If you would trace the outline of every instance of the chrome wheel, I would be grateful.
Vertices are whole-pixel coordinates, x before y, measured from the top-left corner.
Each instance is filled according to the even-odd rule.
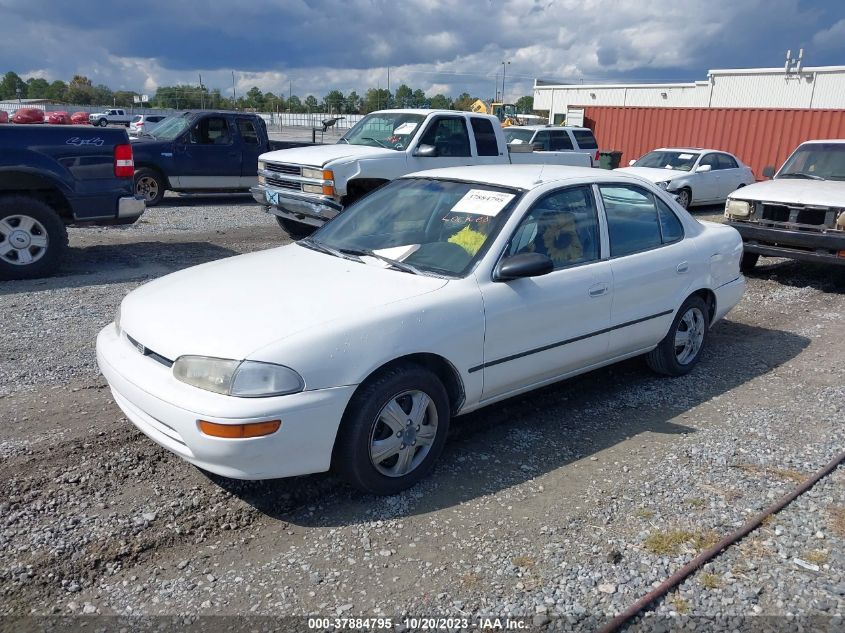
[[[687,189],[681,189],[677,195],[677,201],[682,207],[686,209],[689,207],[691,200],[691,192]]]
[[[392,398],[384,405],[374,421],[370,435],[370,460],[378,472],[388,477],[400,477],[408,474],[418,467],[428,454],[437,435],[438,414],[436,405],[430,396],[419,390],[403,391]]]
[[[159,194],[159,184],[156,179],[150,176],[143,176],[138,178],[135,186],[137,194],[143,196],[146,202],[150,202],[156,199]]]
[[[705,336],[705,320],[702,311],[696,307],[692,307],[684,313],[679,322],[675,333],[674,344],[675,356],[679,364],[686,365],[693,361],[699,353]]]
[[[9,215],[0,220],[0,259],[13,265],[24,266],[30,265],[40,260],[46,254],[49,244],[47,229],[37,220],[27,215]]]

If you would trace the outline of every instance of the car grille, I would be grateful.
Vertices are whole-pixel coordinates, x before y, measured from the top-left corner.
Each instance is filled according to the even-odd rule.
[[[132,337],[127,333],[126,335],[127,339],[138,352],[144,355],[167,367],[172,367],[173,361],[151,350]]]
[[[772,225],[781,225],[796,229],[817,230],[834,229],[835,225],[837,210],[817,207],[809,208],[801,206],[762,203],[759,218],[761,223]]]
[[[301,167],[292,165],[269,163],[265,163],[265,170],[281,174],[290,175],[301,176]]]
[[[301,191],[301,187],[300,183],[284,180],[280,178],[270,177],[272,176],[266,176],[266,184],[279,188],[297,191]]]

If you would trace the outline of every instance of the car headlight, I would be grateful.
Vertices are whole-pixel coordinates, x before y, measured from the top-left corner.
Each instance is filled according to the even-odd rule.
[[[751,213],[751,205],[749,202],[740,200],[728,199],[725,206],[725,217],[748,217]]]
[[[266,162],[261,160],[259,160],[257,164],[258,171],[265,170],[266,166]]]
[[[661,181],[661,182],[654,183],[662,189],[666,190],[668,188],[669,182],[670,181]]]
[[[302,168],[302,177],[307,178],[319,180],[323,180],[323,170],[319,169],[309,168]]]
[[[176,360],[173,366],[173,374],[176,379],[199,388],[221,394],[239,397],[264,397],[284,395],[298,392],[304,390],[304,382],[299,374],[290,368],[276,364],[253,361],[241,361],[199,356],[182,356]]]

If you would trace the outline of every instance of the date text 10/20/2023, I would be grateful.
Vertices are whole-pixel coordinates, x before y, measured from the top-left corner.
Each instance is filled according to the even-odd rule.
[[[527,630],[529,626],[528,620],[523,618],[510,618],[489,616],[472,618],[462,617],[406,617],[400,618],[378,617],[349,617],[345,618],[331,617],[309,617],[307,623],[309,630],[372,630],[376,631],[393,629],[396,624],[401,624],[407,629],[413,631],[471,630],[490,631]]]

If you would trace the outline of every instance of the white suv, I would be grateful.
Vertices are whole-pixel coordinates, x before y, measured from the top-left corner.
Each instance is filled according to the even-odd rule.
[[[590,155],[593,167],[597,166],[600,159],[600,154],[597,142],[590,128],[580,127],[545,125],[531,125],[529,126],[511,126],[504,129],[506,140],[509,145],[530,144],[534,146],[534,151],[567,151],[583,153]]]
[[[129,133],[133,135],[138,135],[143,132],[148,131],[157,125],[166,118],[166,115],[136,115],[130,123],[129,126]]]

